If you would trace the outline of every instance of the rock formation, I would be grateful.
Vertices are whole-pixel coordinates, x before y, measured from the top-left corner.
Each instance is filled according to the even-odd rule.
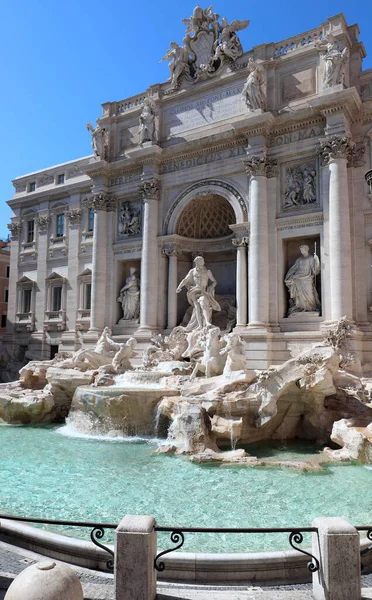
[[[359,460],[370,463],[372,455],[372,423],[371,382],[350,371],[345,356],[351,326],[342,319],[325,337],[324,342],[302,351],[286,362],[259,372],[246,370],[244,344],[236,333],[224,334],[214,325],[206,324],[201,329],[175,328],[168,337],[156,335],[144,353],[142,366],[134,368],[130,360],[134,353],[135,339],[131,337],[126,344],[116,344],[111,338],[109,329],[105,329],[94,350],[81,350],[68,358],[30,363],[21,369],[19,382],[0,385],[0,418],[9,423],[48,423],[63,420],[66,416],[75,427],[97,433],[115,432],[121,435],[158,435],[161,431],[166,438],[159,448],[159,452],[192,454],[195,463],[212,460],[263,464],[236,446],[274,439],[278,440],[303,439],[325,445],[333,442],[342,448],[326,448],[320,461],[341,460]],[[314,464],[305,467],[313,470]]]

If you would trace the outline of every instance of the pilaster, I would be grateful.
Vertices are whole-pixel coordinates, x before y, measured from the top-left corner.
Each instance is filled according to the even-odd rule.
[[[9,294],[8,298],[7,321],[7,334],[14,334],[14,327],[17,317],[17,295],[15,291],[17,288],[17,282],[19,278],[18,267],[20,245],[21,221],[17,219],[12,221],[8,226],[11,234],[10,272],[9,283],[9,290],[14,292]]]
[[[71,351],[76,349],[75,342],[75,328],[76,324],[78,292],[77,286],[78,286],[79,265],[78,252],[79,244],[80,226],[82,213],[79,202],[79,196],[71,198],[72,203],[69,211],[66,215],[67,219],[66,225],[69,227],[68,262],[68,280],[69,284],[66,291],[67,323],[67,331],[63,332],[62,339],[63,349]]]

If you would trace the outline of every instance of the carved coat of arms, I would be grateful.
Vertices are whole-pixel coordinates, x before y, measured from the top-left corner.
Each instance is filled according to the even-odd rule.
[[[235,19],[230,25],[224,17],[220,23],[220,15],[213,12],[213,5],[206,9],[196,6],[191,17],[182,21],[186,27],[186,34],[182,46],[174,42],[170,42],[170,47],[162,60],[170,61],[169,67],[171,76],[169,92],[174,91],[180,87],[182,80],[193,82],[213,77],[226,62],[232,64],[242,55],[243,51],[241,43],[236,32],[245,29],[249,24],[249,20],[240,21]]]

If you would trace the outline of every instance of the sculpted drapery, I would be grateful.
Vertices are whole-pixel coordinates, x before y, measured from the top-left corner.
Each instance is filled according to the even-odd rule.
[[[290,296],[290,306],[288,312],[288,316],[295,312],[318,312],[320,308],[320,300],[315,285],[315,278],[320,272],[320,264],[318,256],[314,253],[314,255],[309,255],[309,247],[303,244],[300,248],[301,256],[297,259],[292,267],[288,271],[285,278],[285,283],[288,288]]]

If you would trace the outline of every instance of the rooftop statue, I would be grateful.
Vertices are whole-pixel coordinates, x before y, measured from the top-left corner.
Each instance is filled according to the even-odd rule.
[[[216,50],[214,59],[216,59],[225,57],[233,61],[234,61],[242,55],[243,51],[239,38],[235,32],[245,29],[249,24],[249,20],[241,21],[235,20],[229,25],[227,18],[222,18],[222,28],[220,38],[215,43]]]
[[[242,91],[242,98],[246,103],[247,107],[251,112],[258,109],[265,110],[266,101],[264,89],[264,83],[265,79],[262,67],[257,64],[252,58],[250,58],[247,65],[248,75],[247,80]]]
[[[95,157],[96,157],[102,160],[107,160],[108,144],[108,138],[107,131],[102,127],[99,124],[94,128],[91,123],[87,123],[86,127],[91,133],[91,142]]]
[[[162,59],[172,61],[169,66],[171,73],[171,82],[168,94],[180,87],[182,80],[193,82],[211,77],[222,67],[225,62],[233,63],[242,55],[243,51],[241,44],[236,32],[245,29],[249,24],[248,20],[242,21],[234,20],[230,25],[225,17],[219,23],[220,15],[213,12],[213,6],[203,9],[197,4],[190,18],[182,19],[186,27],[186,32],[182,47],[175,42],[170,42],[170,48]]]
[[[180,46],[175,42],[170,42],[170,47],[163,58],[158,62],[165,61],[169,61],[169,68],[171,76],[170,81],[171,82],[170,89],[177,89],[179,86],[179,80],[181,76],[189,73],[189,52],[188,48],[184,46]]]
[[[147,96],[144,101],[142,110],[139,121],[139,138],[140,144],[147,142],[155,142],[155,107],[154,103],[152,99]]]
[[[318,41],[316,45],[322,56],[324,63],[324,67],[323,84],[325,88],[344,83],[345,69],[347,61],[349,57],[349,50],[343,43],[336,40],[332,34],[329,34]]]

